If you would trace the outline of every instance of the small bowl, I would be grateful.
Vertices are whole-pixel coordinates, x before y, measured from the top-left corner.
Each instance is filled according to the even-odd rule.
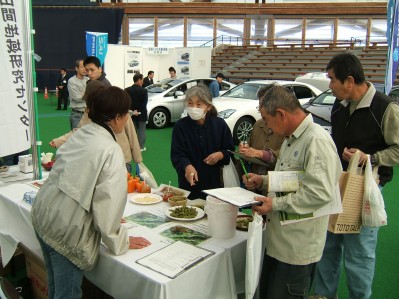
[[[167,202],[169,198],[173,197],[174,196],[175,196],[173,192],[174,191],[164,191],[163,194],[163,201]]]
[[[168,198],[168,203],[169,201],[170,206],[182,206],[182,205],[186,204],[187,200],[187,198],[183,196],[171,196],[173,197]]]
[[[53,166],[55,161],[50,161],[50,162],[42,164],[43,168],[45,168],[45,170],[49,171],[51,170]]]

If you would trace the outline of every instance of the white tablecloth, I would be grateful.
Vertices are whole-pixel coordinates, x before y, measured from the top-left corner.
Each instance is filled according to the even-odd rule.
[[[2,187],[17,183],[21,183],[26,182],[33,181],[34,179],[33,173],[23,173],[19,171],[19,169],[18,165],[12,165],[14,166],[10,166],[7,172],[0,172],[0,187]],[[43,179],[48,177],[49,173],[49,171],[48,171],[43,168],[42,169],[42,175]]]
[[[165,246],[165,238],[158,235],[157,230],[142,226],[136,225],[129,229],[129,234],[148,238],[152,243],[149,247],[138,250],[129,250],[126,254],[119,256],[113,255],[105,246],[101,246],[99,262],[93,271],[85,273],[86,278],[112,296],[119,299],[146,298],[176,299],[183,298],[213,299],[222,298],[237,298],[237,293],[244,293],[245,283],[245,272],[246,232],[237,231],[235,237],[228,239],[219,239],[211,238],[198,245],[215,252],[215,254],[173,279],[169,278],[136,263],[136,260],[149,254]],[[19,183],[0,188],[0,246],[2,250],[3,258],[12,256],[18,243],[21,242],[31,250],[41,256],[40,248],[32,227],[30,217],[30,210],[31,206],[22,200],[24,192],[34,190],[31,186]],[[151,211],[155,208],[158,212],[167,207],[166,203],[145,206],[127,202],[124,215],[127,216],[140,211]],[[195,223],[205,228],[207,224],[207,219],[205,218]],[[178,225],[185,225],[182,221]]]

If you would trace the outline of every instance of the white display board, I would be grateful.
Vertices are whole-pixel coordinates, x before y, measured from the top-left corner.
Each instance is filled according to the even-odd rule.
[[[133,77],[135,73],[141,73],[146,77],[149,70],[154,71],[154,82],[164,79],[169,77],[169,67],[174,66],[178,77],[190,77],[194,78],[203,77],[210,77],[211,73],[211,56],[212,50],[210,47],[172,48],[143,48],[128,46],[109,44],[107,54],[104,65],[104,69],[108,79],[112,85],[125,88],[133,84]]]
[[[28,70],[27,64],[30,62],[26,59],[31,46],[26,43],[24,36],[30,34],[30,28],[25,28],[25,15],[29,13],[25,5],[26,1],[7,1],[1,4],[3,17],[0,20],[0,26],[1,30],[0,37],[0,67],[1,71],[0,90],[0,138],[1,142],[0,151],[0,157],[9,155],[23,151],[30,148],[31,143],[30,134],[30,123],[29,103],[28,99],[32,92],[32,87],[27,85],[28,79],[32,74]]]

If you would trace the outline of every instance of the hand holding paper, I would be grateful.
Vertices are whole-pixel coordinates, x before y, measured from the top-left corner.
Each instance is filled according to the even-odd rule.
[[[252,208],[253,211],[258,213],[262,215],[264,215],[272,211],[272,199],[271,197],[267,197],[259,196],[260,197],[255,197],[255,200],[262,202],[262,205],[253,205]]]

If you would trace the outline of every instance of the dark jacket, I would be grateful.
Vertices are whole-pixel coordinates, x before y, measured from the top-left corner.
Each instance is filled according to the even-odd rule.
[[[106,73],[104,71],[99,78],[97,80],[101,81],[102,82],[103,82],[106,87],[112,86],[110,82],[106,77]]]
[[[171,160],[178,176],[179,187],[191,192],[189,196],[190,199],[203,198],[207,197],[201,190],[223,187],[221,183],[220,174],[221,168],[225,165],[229,164],[231,155],[227,150],[234,150],[234,146],[231,132],[224,120],[218,117],[213,117],[207,116],[206,121],[204,125],[199,125],[188,116],[176,122],[173,129],[171,148]],[[185,167],[191,164],[195,168],[198,174],[198,180],[194,186],[190,186],[189,182],[185,179]],[[219,151],[223,152],[224,158],[213,165],[208,165],[204,163],[204,159],[211,154]]]
[[[148,78],[150,77],[145,77],[143,81],[143,83],[142,87],[144,88],[150,85],[154,84],[153,79]]]
[[[148,94],[146,89],[141,86],[134,84],[133,85],[125,89],[125,90],[129,95],[131,99],[131,110],[136,110],[141,113],[140,115],[136,116],[132,116],[133,121],[135,118],[139,121],[147,121],[147,112]]]
[[[60,75],[57,80],[58,93],[58,97],[68,99],[69,94],[67,86],[69,77],[68,79],[67,73],[63,78],[61,75]],[[61,85],[64,88],[60,88]]]
[[[345,147],[350,148],[357,148],[367,154],[374,154],[375,152],[383,150],[389,147],[386,143],[382,131],[382,123],[384,114],[388,106],[392,101],[389,97],[377,91],[374,96],[372,101],[369,107],[357,109],[350,116],[349,105],[345,107],[336,99],[332,109],[331,119],[332,125],[332,136],[336,145],[344,171],[348,166],[348,162],[342,159],[342,154]],[[380,176],[380,183],[382,186],[386,183],[392,180],[393,172],[393,167],[380,166],[378,172]]]
[[[106,77],[106,76],[105,72],[103,72],[100,77],[95,80],[100,81],[104,84],[104,86],[108,87],[112,86],[110,82]],[[91,79],[87,81],[86,84],[88,84],[88,82],[92,81]]]

